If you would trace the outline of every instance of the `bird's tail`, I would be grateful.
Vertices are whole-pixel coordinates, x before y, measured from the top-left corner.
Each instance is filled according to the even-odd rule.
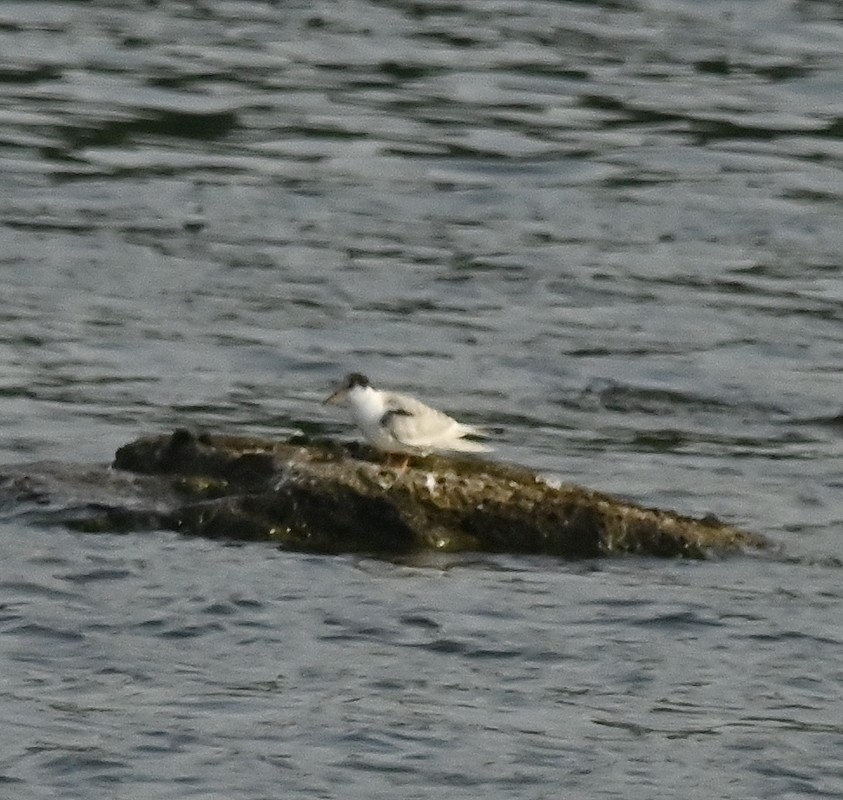
[[[494,449],[482,442],[475,441],[471,439],[460,438],[453,442],[452,450],[466,452],[488,452]],[[483,428],[464,424],[460,424],[459,437],[469,436],[486,438],[489,434]]]

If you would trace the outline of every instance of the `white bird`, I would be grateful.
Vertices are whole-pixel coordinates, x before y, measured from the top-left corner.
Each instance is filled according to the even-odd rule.
[[[424,455],[437,450],[469,452],[484,452],[493,449],[486,445],[463,438],[467,436],[485,436],[481,429],[460,422],[408,395],[374,389],[367,377],[359,373],[351,373],[345,377],[341,387],[322,402],[327,403],[339,403],[347,399],[355,422],[367,441],[376,448],[387,453],[401,453],[409,455]]]

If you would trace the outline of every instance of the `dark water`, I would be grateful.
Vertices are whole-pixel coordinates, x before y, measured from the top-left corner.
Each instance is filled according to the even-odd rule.
[[[496,429],[498,455],[584,484],[692,513],[713,513],[776,538],[785,554],[691,564],[635,559],[568,564],[550,560],[486,558],[395,565],[355,558],[315,558],[159,535],[90,537],[31,526],[0,508],[0,793],[19,798],[261,798],[830,797],[843,795],[843,622],[843,401],[840,388],[843,356],[843,8],[837,1],[463,2],[2,3],[0,9],[0,462],[102,462],[134,435],[184,424],[280,436],[298,429],[350,435],[344,418],[317,405],[333,380],[352,368]]]

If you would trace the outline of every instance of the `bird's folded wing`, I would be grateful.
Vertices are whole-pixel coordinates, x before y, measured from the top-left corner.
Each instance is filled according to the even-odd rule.
[[[388,411],[384,418],[389,417],[386,424],[392,436],[399,442],[407,446],[424,448],[448,442],[473,432],[469,426],[462,425],[447,415],[432,408],[411,397],[395,394],[388,403]]]

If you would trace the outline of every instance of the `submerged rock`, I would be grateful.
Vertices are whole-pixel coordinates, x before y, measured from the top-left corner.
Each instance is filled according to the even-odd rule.
[[[195,535],[230,539],[273,540],[292,550],[397,554],[426,550],[553,554],[573,558],[625,553],[702,558],[709,552],[768,547],[767,539],[711,518],[695,519],[668,511],[649,508],[573,485],[551,485],[526,468],[475,459],[455,459],[437,456],[416,459],[404,470],[385,466],[380,455],[365,446],[297,436],[282,442],[243,437],[196,435],[182,429],[169,436],[146,437],[119,448],[113,466],[117,472],[147,482],[133,485],[139,494],[151,493],[150,502],[128,510],[123,506],[102,510],[87,521],[89,529],[108,529],[113,520],[119,528],[129,527],[134,513],[139,527],[167,527]]]

